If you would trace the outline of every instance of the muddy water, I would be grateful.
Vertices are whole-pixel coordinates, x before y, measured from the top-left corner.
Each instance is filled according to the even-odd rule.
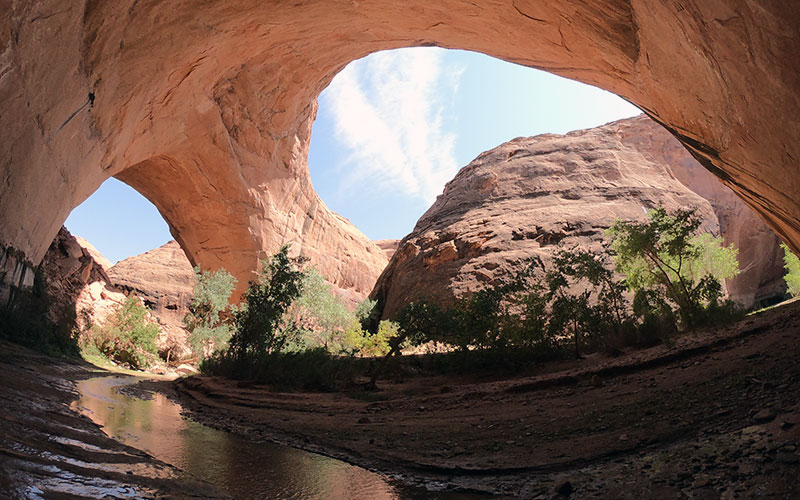
[[[74,405],[75,409],[85,414],[102,427],[108,435],[129,445],[146,451],[158,459],[178,467],[190,475],[210,482],[237,498],[288,499],[325,498],[367,500],[432,498],[446,500],[476,499],[480,497],[450,492],[435,492],[402,486],[383,476],[338,460],[280,445],[249,441],[239,436],[202,425],[181,416],[181,407],[158,392],[149,401],[118,392],[123,386],[135,383],[141,379],[125,376],[108,376],[83,380],[77,384],[81,397]]]

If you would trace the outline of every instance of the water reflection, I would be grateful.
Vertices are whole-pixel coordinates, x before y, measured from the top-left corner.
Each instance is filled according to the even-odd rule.
[[[145,400],[118,393],[116,388],[139,381],[135,377],[112,376],[89,379],[79,382],[78,387],[81,397],[75,406],[100,425],[107,434],[129,445],[145,450],[158,459],[176,466],[194,476],[207,480],[239,498],[324,498],[386,500],[405,500],[423,498],[448,500],[475,499],[474,495],[434,492],[398,486],[382,476],[338,460],[280,445],[252,442],[236,435],[213,429],[181,417],[179,406],[157,392],[151,400]]]

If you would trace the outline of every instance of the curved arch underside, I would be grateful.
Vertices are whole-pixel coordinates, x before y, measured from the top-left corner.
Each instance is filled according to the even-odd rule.
[[[317,95],[346,63],[378,50],[409,46],[433,45],[477,51],[601,87],[630,100],[672,132],[700,161],[752,206],[796,250],[800,250],[800,132],[800,75],[795,66],[800,57],[800,8],[792,2],[753,0],[477,0],[407,1],[367,0],[232,0],[217,3],[200,0],[122,2],[39,0],[0,0],[0,112],[5,131],[0,137],[0,244],[13,247],[38,263],[68,213],[110,176],[118,176],[154,202],[191,259],[210,268],[225,266],[246,283],[259,255],[287,241],[302,241],[300,251],[318,260],[321,270],[340,285],[366,289],[349,261],[352,245],[364,245],[369,256],[357,265],[371,269],[385,262],[380,251],[348,223],[328,210],[315,194],[308,175],[307,154]],[[65,123],[67,117],[86,102],[90,91],[96,100]]]

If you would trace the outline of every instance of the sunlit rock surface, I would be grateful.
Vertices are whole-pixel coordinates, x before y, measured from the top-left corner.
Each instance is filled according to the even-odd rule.
[[[178,246],[173,242],[146,254],[145,265],[137,265],[128,259],[108,268],[108,260],[84,239],[70,234],[63,226],[49,248],[42,262],[42,269],[51,302],[51,315],[57,324],[72,325],[82,334],[94,326],[103,326],[109,318],[124,302],[126,295],[135,294],[148,308],[148,320],[158,324],[160,331],[155,343],[160,352],[170,351],[172,359],[191,355],[187,340],[187,333],[181,326],[191,296],[192,282],[192,273],[185,256]]]
[[[638,105],[674,133],[716,175],[720,177],[796,248],[800,251],[800,191],[798,130],[800,75],[794,66],[800,52],[800,10],[794,2],[675,0],[632,2],[625,0],[406,1],[402,2],[333,0],[286,3],[278,0],[139,2],[64,2],[60,0],[0,0],[0,117],[5,127],[0,139],[0,245],[6,258],[1,289],[13,278],[30,281],[14,268],[21,262],[39,263],[69,212],[112,175],[132,185],[158,207],[190,261],[211,269],[223,266],[235,274],[243,288],[260,258],[290,240],[342,288],[367,291],[371,284],[367,277],[383,268],[384,253],[322,204],[311,185],[306,164],[317,95],[348,62],[384,48],[431,45],[477,51],[605,88]]]
[[[167,337],[166,344],[179,354],[188,354],[187,332],[183,327],[183,319],[189,310],[194,284],[194,274],[193,269],[181,248],[175,241],[171,241],[160,247],[121,261],[108,270],[110,280],[115,286],[127,292],[136,294],[152,312]]]
[[[782,290],[782,270],[777,237],[732,193],[703,169],[667,131],[642,116],[564,135],[547,134],[528,138],[517,138],[480,155],[457,174],[418,222],[413,232],[403,239],[371,295],[382,306],[384,317],[392,317],[408,302],[422,298],[449,305],[455,297],[507,278],[528,257],[539,256],[547,263],[558,247],[576,247],[599,252],[607,239],[603,232],[618,218],[643,220],[648,209],[661,205],[671,210],[693,206],[705,221],[704,229],[740,247],[740,259],[746,271],[727,284],[732,297],[746,305]],[[677,179],[683,179],[696,193]]]

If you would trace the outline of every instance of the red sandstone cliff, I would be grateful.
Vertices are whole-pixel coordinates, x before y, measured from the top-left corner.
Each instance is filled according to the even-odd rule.
[[[164,246],[176,250],[174,260],[166,262],[161,259],[149,259],[146,265],[121,277],[118,271],[133,271],[127,259],[113,267],[106,267],[109,261],[84,239],[72,235],[63,226],[46,253],[42,263],[42,268],[52,302],[51,312],[57,322],[67,322],[73,314],[77,320],[77,328],[82,331],[93,325],[102,325],[106,319],[125,299],[126,294],[135,293],[150,310],[149,319],[159,324],[161,330],[155,343],[160,352],[171,350],[174,358],[190,354],[186,342],[186,332],[180,328],[184,311],[177,310],[174,306],[185,304],[175,299],[186,280],[179,280],[188,265],[187,259],[174,242]],[[190,266],[188,279],[192,279]]]
[[[724,185],[698,180],[697,172],[707,173],[664,129],[642,116],[564,135],[547,134],[529,138],[517,138],[482,154],[459,172],[417,224],[413,232],[404,238],[370,295],[382,304],[384,317],[391,317],[409,301],[424,297],[443,304],[509,273],[517,262],[535,254],[547,261],[559,244],[599,250],[606,230],[616,218],[642,219],[649,208],[662,205],[669,209],[694,206],[706,220],[705,229],[719,235],[721,227],[726,241],[741,245],[740,260],[747,271],[728,285],[733,297],[746,305],[776,290],[780,260],[775,251],[778,239],[761,224],[755,224],[755,217],[736,197],[728,197]],[[698,192],[688,189],[673,172],[672,165]],[[772,252],[753,260],[764,248]]]
[[[9,287],[31,282],[28,271],[38,264],[68,213],[112,175],[134,186],[157,206],[185,251],[206,268],[226,267],[245,284],[265,250],[272,253],[285,241],[302,241],[314,249],[328,249],[320,258],[320,270],[343,288],[369,287],[345,251],[360,243],[377,258],[362,265],[379,271],[378,250],[324,208],[308,180],[307,155],[317,96],[345,65],[372,52],[400,47],[431,45],[477,51],[601,87],[626,98],[657,119],[765,218],[796,250],[800,248],[800,194],[798,126],[800,79],[794,67],[800,48],[800,11],[794,2],[671,0],[638,3],[627,0],[478,1],[349,1],[283,2],[262,0],[155,2],[65,2],[61,0],[0,0],[0,116],[5,127],[0,142],[0,299]]]
[[[638,150],[653,161],[665,164],[680,182],[699,195],[709,201],[719,220],[720,231],[726,245],[732,244],[739,249],[740,274],[726,283],[729,294],[733,299],[746,306],[783,293],[785,289],[783,261],[783,252],[778,238],[762,219],[716,177],[698,163],[685,148],[659,125],[644,115],[630,119],[617,122],[618,134],[623,145]]]

